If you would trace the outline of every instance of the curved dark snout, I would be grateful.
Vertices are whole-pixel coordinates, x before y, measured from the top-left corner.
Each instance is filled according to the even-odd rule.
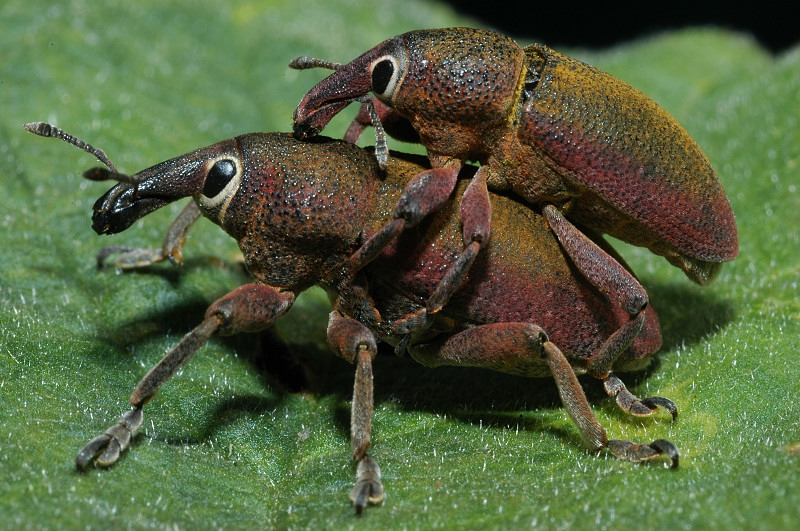
[[[299,139],[308,139],[318,135],[336,114],[357,98],[355,98],[344,101],[323,104],[320,108],[303,114],[299,113],[300,107],[294,112],[294,122],[293,129],[294,136]],[[303,106],[306,98],[299,104]]]
[[[205,175],[204,169],[210,147],[159,164],[129,177],[106,192],[93,206],[92,227],[98,234],[114,234],[125,230],[138,220],[161,207],[174,201],[201,193]],[[119,176],[103,168],[93,168],[83,175],[92,180],[116,179],[120,180]]]
[[[314,136],[320,132],[337,113],[352,102],[367,95],[372,89],[370,66],[373,61],[385,53],[384,45],[380,45],[341,67],[310,90],[301,101],[294,113],[293,117],[294,123],[293,130],[296,137],[303,139]]]
[[[118,184],[97,200],[93,206],[92,225],[93,230],[99,234],[114,234],[124,231],[139,219],[172,201],[165,198],[151,197],[141,197],[133,185],[125,184]]]

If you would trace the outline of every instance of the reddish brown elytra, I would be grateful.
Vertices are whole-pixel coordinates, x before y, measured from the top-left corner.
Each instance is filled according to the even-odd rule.
[[[160,250],[124,249],[118,267],[140,267],[180,255],[187,230],[200,215],[209,218],[237,240],[253,280],[213,302],[202,321],[138,382],[130,399],[133,408],[81,450],[75,460],[79,468],[114,465],[143,423],[142,407],[211,336],[266,329],[287,311],[301,291],[318,284],[336,295],[328,326],[328,342],[334,351],[356,366],[351,423],[351,444],[356,466],[356,484],[350,495],[358,512],[384,498],[380,469],[367,450],[371,442],[373,399],[372,367],[379,341],[402,344],[413,358],[427,366],[453,365],[474,366],[527,376],[554,378],[564,405],[590,450],[607,450],[620,459],[637,462],[665,455],[676,468],[680,456],[674,444],[662,439],[645,444],[609,439],[593,414],[576,376],[602,365],[604,387],[624,411],[646,417],[660,406],[676,417],[674,403],[662,397],[639,398],[629,392],[614,372],[642,368],[661,344],[658,320],[652,308],[632,318],[612,294],[604,294],[570,262],[543,216],[502,195],[488,195],[495,235],[475,260],[469,277],[435,316],[427,329],[409,334],[396,326],[424,307],[463,248],[460,218],[465,190],[474,180],[475,167],[463,166],[452,194],[432,203],[416,197],[416,176],[425,169],[425,158],[399,155],[387,159],[386,171],[379,170],[373,152],[344,142],[321,138],[308,142],[300,141],[287,134],[257,133],[236,137],[156,165],[129,177],[99,167],[86,173],[94,180],[108,178],[120,181],[94,204],[93,227],[99,233],[116,233],[165,204],[183,198],[193,198],[170,228]],[[642,298],[647,297],[632,274],[615,260],[606,274]],[[599,236],[582,244],[596,254],[613,253]],[[409,210],[419,217],[414,224],[396,213]],[[101,258],[121,249],[101,250]]]

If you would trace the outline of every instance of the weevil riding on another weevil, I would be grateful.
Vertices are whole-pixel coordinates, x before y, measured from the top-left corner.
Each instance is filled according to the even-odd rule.
[[[651,250],[684,271],[695,283],[706,284],[714,278],[723,262],[733,260],[739,251],[734,215],[717,175],[703,152],[680,124],[645,94],[609,74],[536,43],[523,49],[507,36],[480,29],[450,28],[413,31],[389,39],[345,65],[302,56],[289,64],[296,69],[320,67],[336,70],[307,93],[294,113],[294,132],[301,138],[313,137],[341,110],[353,101],[364,102],[371,91],[376,97],[368,115],[362,111],[344,138],[354,142],[367,122],[383,118],[388,134],[425,145],[435,176],[453,187],[461,165],[470,160],[481,162],[472,196],[486,195],[486,189],[511,190],[542,210],[569,256],[584,252],[578,232],[587,228]],[[464,235],[466,246],[482,246],[488,239],[487,214],[474,207],[470,214],[483,219],[477,225],[487,231]],[[437,312],[441,297],[428,304],[427,311]],[[454,274],[462,278],[469,266]]]
[[[335,352],[356,366],[351,422],[351,446],[357,466],[356,484],[350,495],[357,512],[385,497],[379,466],[366,452],[371,440],[373,400],[372,366],[379,340],[395,345],[406,341],[406,351],[421,364],[474,366],[531,377],[554,377],[564,406],[588,447],[635,463],[665,455],[676,468],[680,455],[674,444],[661,438],[648,444],[609,439],[591,409],[577,378],[600,356],[609,370],[601,379],[622,410],[642,417],[662,408],[675,418],[678,410],[672,401],[661,397],[637,398],[612,371],[640,370],[662,343],[655,311],[649,307],[636,327],[612,295],[600,291],[574,267],[541,214],[506,197],[490,194],[494,236],[476,259],[468,277],[427,328],[408,334],[398,333],[394,324],[423,307],[463,248],[459,204],[476,168],[464,165],[452,196],[445,199],[413,227],[405,227],[356,271],[352,259],[397,219],[391,207],[409,200],[408,183],[427,166],[426,158],[403,155],[388,157],[386,171],[379,170],[373,152],[342,141],[321,138],[302,142],[285,133],[253,133],[233,138],[159,164],[131,176],[100,168],[87,171],[87,179],[120,181],[94,204],[93,227],[97,233],[119,233],[151,212],[182,197],[195,199],[180,215],[195,220],[200,213],[216,223],[237,241],[253,280],[211,303],[202,322],[185,336],[134,388],[130,409],[113,426],[87,444],[75,458],[78,468],[113,465],[143,424],[142,408],[211,336],[266,329],[287,311],[299,293],[315,284],[324,287],[334,301],[328,324],[328,342]],[[133,266],[156,262],[180,251],[190,224],[185,221],[172,224],[162,250],[139,252],[125,248],[125,255],[137,259]],[[615,259],[606,274],[617,278],[616,284],[642,288],[600,236],[592,235],[584,244],[596,254],[610,253]],[[49,125],[38,123],[25,126],[38,134],[63,138],[108,161],[101,152]]]

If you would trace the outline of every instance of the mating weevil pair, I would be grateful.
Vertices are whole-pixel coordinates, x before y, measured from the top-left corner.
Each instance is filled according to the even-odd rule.
[[[372,237],[394,221],[391,207],[410,201],[406,183],[425,168],[426,160],[409,156],[390,158],[385,172],[378,169],[373,153],[345,142],[323,139],[303,143],[286,134],[262,133],[239,136],[157,165],[130,177],[98,167],[85,173],[87,178],[120,180],[94,205],[93,228],[99,233],[118,233],[159,207],[185,197],[194,198],[168,232],[163,248],[152,252],[127,250],[123,264],[145,265],[179,254],[187,229],[200,212],[237,239],[254,282],[235,289],[209,306],[202,323],[186,335],[137,385],[131,397],[132,410],[81,450],[76,460],[79,469],[95,463],[106,467],[116,462],[142,424],[144,403],[212,336],[265,329],[288,310],[300,292],[316,283],[327,289],[335,300],[328,324],[328,341],[335,352],[356,365],[351,424],[352,450],[358,463],[357,482],[351,496],[358,511],[384,497],[379,468],[366,451],[371,438],[372,398],[372,361],[377,353],[377,339],[396,345],[407,337],[396,332],[394,324],[422,307],[460,251],[459,195],[449,198],[416,226],[403,231],[382,253],[356,272],[350,264]],[[621,370],[637,368],[661,346],[659,325],[655,312],[648,310],[639,330],[630,330],[628,313],[574,270],[541,215],[505,196],[490,196],[495,235],[476,259],[469,277],[427,328],[411,337],[405,348],[414,359],[427,366],[454,365],[482,367],[531,377],[553,376],[565,407],[590,449],[607,449],[619,458],[638,462],[665,454],[677,467],[679,452],[671,442],[660,439],[647,444],[608,439],[594,416],[577,379],[599,352],[608,357],[610,367]],[[675,404],[661,397],[637,399],[611,371],[603,379],[606,390],[626,412],[648,416],[660,406],[676,416]],[[43,124],[30,124],[28,128],[43,135],[66,137],[60,131]],[[475,169],[465,165],[456,190],[463,192]],[[632,282],[634,277],[622,267],[613,273]],[[590,244],[600,253],[605,244],[600,238]]]
[[[179,256],[183,237],[202,212],[236,238],[255,280],[212,303],[203,321],[140,382],[130,400],[134,408],[78,454],[78,466],[113,464],[142,424],[142,405],[210,336],[266,328],[286,311],[300,291],[316,283],[325,286],[335,299],[327,332],[332,349],[356,365],[351,441],[359,465],[352,497],[358,511],[384,496],[377,463],[365,453],[370,441],[372,401],[371,366],[379,339],[399,346],[424,365],[470,365],[530,376],[553,376],[565,407],[589,446],[635,462],[666,454],[677,467],[678,450],[664,439],[647,444],[608,440],[591,411],[575,375],[585,371],[599,378],[624,411],[648,416],[660,405],[675,417],[677,409],[667,398],[635,398],[612,371],[638,368],[660,345],[659,323],[643,288],[598,233],[605,232],[661,253],[701,284],[711,279],[721,263],[736,254],[736,236],[729,205],[711,167],[683,129],[643,95],[605,74],[539,46],[521,49],[504,37],[472,29],[419,31],[397,37],[341,68],[307,95],[297,110],[297,133],[316,132],[349,101],[363,101],[371,89],[383,100],[368,120],[382,119],[389,133],[423,141],[432,164],[409,157],[391,158],[378,147],[385,173],[378,169],[374,154],[344,143],[322,139],[305,143],[280,134],[247,134],[166,162],[129,177],[100,168],[86,176],[121,181],[95,204],[94,227],[99,232],[119,232],[161,205],[189,195],[195,199],[175,221],[159,251],[127,250],[122,263],[141,265]],[[486,188],[512,189],[535,205],[529,209]],[[688,206],[664,222],[665,204]],[[641,136],[649,134],[662,155],[648,149]],[[44,126],[31,126],[49,137],[61,133]],[[470,158],[484,163],[477,171],[462,163]],[[357,123],[347,138],[356,139],[362,127]],[[626,111],[629,104],[643,117]]]

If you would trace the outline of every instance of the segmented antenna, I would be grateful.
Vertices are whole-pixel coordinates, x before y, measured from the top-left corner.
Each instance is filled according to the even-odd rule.
[[[77,147],[95,156],[99,161],[105,165],[115,174],[117,173],[116,169],[102,149],[96,148],[78,138],[74,137],[63,130],[51,124],[44,122],[33,122],[23,125],[26,130],[39,136],[57,138]]]
[[[138,190],[137,186],[142,182],[140,177],[120,173],[97,167],[88,170],[83,173],[83,177],[88,180],[99,182],[103,181],[112,180],[122,183],[133,185],[136,190]]]
[[[331,70],[338,70],[343,64],[307,56],[300,56],[290,62],[289,67],[293,69],[300,70],[319,68],[323,68]]]
[[[51,124],[44,122],[32,122],[24,125],[25,130],[40,136],[60,139],[85,151],[93,155],[102,163],[107,166],[108,170],[101,168],[93,168],[84,172],[83,177],[89,180],[96,181],[100,181],[113,180],[122,183],[130,184],[134,186],[135,194],[141,181],[140,178],[117,172],[113,164],[102,149],[96,148],[78,138]]]
[[[386,134],[372,100],[368,95],[358,100],[367,108],[375,133],[376,140],[375,149],[375,155],[380,169],[385,170],[388,164],[388,148]]]

